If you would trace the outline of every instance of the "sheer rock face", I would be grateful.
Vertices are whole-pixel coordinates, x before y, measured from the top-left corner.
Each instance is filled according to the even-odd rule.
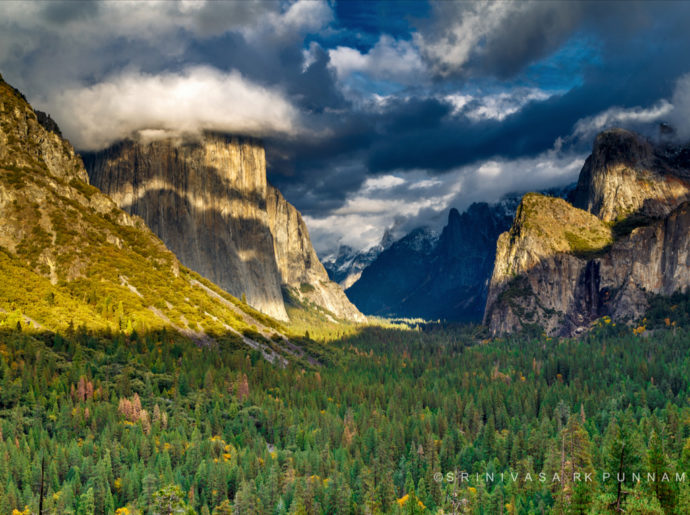
[[[539,324],[550,335],[572,335],[585,331],[593,320],[606,315],[617,321],[633,320],[642,316],[648,305],[648,295],[669,295],[677,291],[687,291],[690,281],[690,201],[684,201],[683,179],[688,173],[666,154],[627,131],[615,130],[599,135],[593,152],[583,168],[573,202],[588,210],[579,209],[559,199],[550,199],[534,194],[525,195],[510,230],[499,237],[494,268],[484,319],[493,334],[510,333],[531,324]]]
[[[666,216],[681,203],[690,198],[690,172],[669,148],[655,147],[634,133],[621,129],[613,129],[601,133],[596,137],[592,153],[587,159],[581,172],[573,200],[575,206],[588,211],[606,221],[613,221],[636,213],[647,216],[660,217]]]
[[[340,286],[329,280],[327,273],[311,244],[307,228],[298,210],[284,199],[281,193],[275,188],[269,185],[267,189],[266,205],[270,229],[273,236],[274,252],[282,284],[291,287],[301,300],[313,303],[333,313],[340,318],[361,322],[367,321],[365,317],[350,303]]]
[[[249,139],[208,133],[199,141],[188,143],[166,139],[146,143],[127,141],[100,152],[83,156],[93,184],[109,195],[125,211],[141,216],[149,226],[179,258],[181,262],[237,297],[245,296],[248,304],[281,321],[287,318],[280,284],[293,285],[315,281],[314,288],[331,291],[331,295],[313,302],[343,318],[362,316],[350,305],[355,312],[339,309],[333,299],[339,295],[347,302],[343,292],[335,285],[320,286],[318,270],[323,269],[311,246],[307,230],[298,212],[267,184],[264,149],[259,142]]]
[[[147,224],[179,258],[181,262],[237,297],[245,296],[250,305],[277,319],[286,320],[287,316],[283,303],[278,273],[273,254],[273,240],[269,229],[265,203],[266,190],[265,159],[263,147],[255,141],[210,134],[200,142],[182,143],[167,139],[143,144],[127,141],[96,154],[86,154],[84,158],[92,183],[111,197],[123,210],[142,217]]]

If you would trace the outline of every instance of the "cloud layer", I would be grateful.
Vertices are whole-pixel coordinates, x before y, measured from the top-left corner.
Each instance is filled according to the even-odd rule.
[[[223,73],[208,67],[192,67],[177,74],[167,73],[152,75],[136,72],[127,72],[89,87],[65,90],[38,103],[53,107],[52,111],[76,147],[83,150],[101,149],[140,130],[156,130],[174,134],[197,133],[203,130],[210,130],[261,136],[272,134],[296,135],[299,131],[299,113],[280,91],[260,86],[247,80],[238,72]]]
[[[442,175],[434,175],[422,170],[401,170],[365,180],[361,187],[347,198],[343,205],[333,210],[326,217],[307,216],[306,220],[313,235],[317,251],[323,255],[340,245],[348,245],[354,248],[367,248],[378,243],[387,228],[392,229],[394,236],[399,237],[420,225],[427,225],[439,231],[446,222],[450,207],[465,209],[473,202],[483,201],[497,202],[507,194],[567,185],[576,181],[586,155],[565,153],[552,149],[534,157],[511,160],[496,159],[457,168]]]
[[[307,218],[319,249],[341,240],[366,246],[376,240],[385,227],[393,225],[400,231],[420,224],[442,224],[449,207],[464,208],[473,200],[490,200],[511,189],[546,188],[577,174],[572,163],[588,154],[595,132],[617,124],[652,134],[660,120],[675,124],[678,136],[690,139],[690,66],[687,62],[689,3],[673,1],[525,2],[333,2],[325,0],[247,0],[239,2],[179,0],[139,2],[101,0],[36,2],[0,1],[0,72],[38,107],[50,113],[77,147],[93,150],[138,131],[146,136],[214,129],[263,136],[266,145],[269,178]]]

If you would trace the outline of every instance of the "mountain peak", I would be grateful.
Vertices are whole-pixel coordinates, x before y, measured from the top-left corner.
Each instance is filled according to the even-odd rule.
[[[573,194],[573,205],[588,211],[606,221],[616,221],[632,215],[659,217],[666,216],[681,203],[690,197],[690,171],[682,167],[682,161],[669,157],[667,149],[656,147],[639,135],[625,129],[610,129],[598,134],[594,142],[592,153],[587,159],[580,174],[577,186]]]
[[[523,197],[510,231],[503,233],[498,239],[496,257],[484,319],[493,333],[511,332],[528,325],[538,324],[549,334],[573,335],[585,330],[593,320],[605,314],[619,321],[638,318],[646,310],[649,294],[669,295],[676,291],[687,289],[690,279],[684,256],[688,255],[688,227],[690,223],[690,172],[680,164],[682,159],[668,157],[668,153],[636,134],[622,129],[611,129],[599,134],[580,174],[572,205],[562,199],[530,193]]]
[[[594,158],[601,162],[605,162],[610,166],[620,163],[626,164],[628,166],[643,166],[649,162],[653,155],[654,151],[653,146],[645,139],[640,135],[628,130],[620,128],[613,128],[600,132],[596,137],[593,146],[592,154]]]

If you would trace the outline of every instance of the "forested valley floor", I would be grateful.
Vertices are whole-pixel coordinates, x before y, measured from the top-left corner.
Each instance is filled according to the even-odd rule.
[[[202,348],[169,331],[96,334],[76,327],[61,334],[32,332],[5,313],[0,343],[0,513],[77,513],[81,514],[124,513],[489,513],[690,513],[690,322],[688,296],[657,302],[646,319],[631,327],[603,318],[589,334],[579,339],[548,338],[535,330],[505,339],[487,340],[482,327],[427,324],[364,327],[351,333],[305,344],[312,360],[299,360],[282,369],[232,340]]]

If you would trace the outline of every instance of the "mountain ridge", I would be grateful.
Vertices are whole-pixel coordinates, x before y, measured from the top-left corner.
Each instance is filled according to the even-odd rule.
[[[472,204],[463,214],[453,207],[448,214],[448,222],[439,235],[427,228],[419,228],[412,231],[380,253],[362,272],[361,277],[346,292],[348,296],[363,312],[376,315],[463,321],[480,321],[483,312],[486,290],[486,282],[490,274],[495,248],[495,238],[509,226],[516,200],[505,199],[504,203],[491,204],[481,203]]]
[[[293,342],[301,342],[286,326],[247,305],[181,264],[176,257],[139,217],[123,212],[114,201],[91,184],[81,159],[69,143],[53,131],[45,129],[25,98],[0,79],[0,219],[0,277],[0,326],[50,333],[72,333],[76,331],[135,338],[137,333],[173,332],[202,346],[221,343],[255,350],[269,361],[282,366],[293,360],[300,360],[303,354]]]
[[[668,147],[662,148],[629,131],[613,129],[600,133],[594,141],[592,153],[583,166],[571,204],[563,201],[557,205],[535,194],[528,194],[523,199],[510,229],[499,237],[484,319],[493,335],[513,332],[529,326],[541,326],[549,335],[570,335],[583,333],[598,317],[607,316],[617,322],[631,322],[643,316],[652,295],[668,296],[676,292],[685,292],[690,284],[690,242],[688,236],[690,225],[690,175],[680,160],[668,159]],[[682,149],[672,154],[682,156]]]

